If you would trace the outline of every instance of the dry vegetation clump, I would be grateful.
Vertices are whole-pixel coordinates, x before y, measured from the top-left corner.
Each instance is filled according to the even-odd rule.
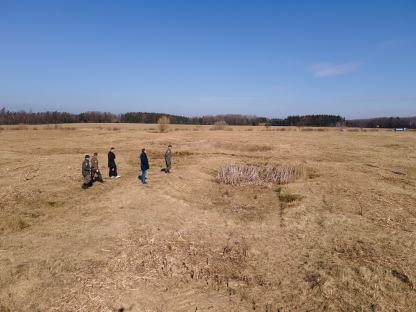
[[[294,202],[299,200],[303,197],[301,195],[297,194],[290,193],[286,191],[282,191],[284,190],[280,187],[276,189],[276,192],[281,203],[286,203],[286,204]]]
[[[10,130],[29,130],[29,127],[26,125],[16,125],[18,126],[11,127]]]
[[[225,130],[228,125],[224,120],[219,120],[214,123],[213,127],[210,128],[210,130]]]
[[[229,164],[221,167],[217,175],[217,181],[221,183],[233,185],[249,185],[270,186],[270,184],[283,184],[291,182],[300,177],[303,172],[303,167],[297,163],[292,164],[274,165],[261,166],[240,164]]]
[[[77,129],[74,127],[60,127],[59,129],[63,131],[74,131]]]
[[[303,127],[305,128],[300,128],[301,131],[306,132],[314,131],[314,128],[308,127]]]
[[[170,123],[170,121],[169,117],[165,116],[163,116],[158,119],[158,128],[160,133],[163,133],[167,131]]]
[[[273,150],[273,147],[268,145],[247,144],[238,144],[222,142],[219,142],[215,144],[216,149],[227,150],[237,151],[246,152],[264,152]]]
[[[110,131],[119,131],[122,129],[118,127],[108,127],[107,130]]]
[[[20,231],[28,227],[29,225],[22,217],[18,216],[6,216],[8,217],[3,217],[0,221],[0,233],[5,232],[15,232]]]

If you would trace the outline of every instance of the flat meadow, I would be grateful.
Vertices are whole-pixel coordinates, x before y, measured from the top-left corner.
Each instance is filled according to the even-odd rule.
[[[129,124],[72,124],[68,125],[34,125],[0,126],[0,311],[265,311],[414,311],[416,298],[416,131],[396,132],[392,130],[279,127],[169,125],[166,132],[160,133],[157,125]],[[105,183],[95,183],[91,189],[82,190],[81,164],[85,154],[97,153]],[[138,154],[145,147],[151,164],[147,185],[140,184]],[[120,179],[109,180],[107,170],[107,151],[114,145]],[[164,166],[163,154],[168,143],[173,145],[173,166],[170,175],[160,171]]]

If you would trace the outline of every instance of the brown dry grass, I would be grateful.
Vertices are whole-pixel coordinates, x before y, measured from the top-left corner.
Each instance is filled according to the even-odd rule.
[[[262,127],[234,127],[234,131],[210,131],[211,126],[174,125],[180,130],[159,134],[157,126],[125,124],[83,124],[71,126],[71,131],[54,131],[68,126],[35,126],[39,130],[7,131],[20,126],[4,126],[0,134],[0,292],[0,311],[117,311],[122,308],[132,311],[392,311],[412,311],[415,305],[416,221],[416,159],[415,132],[370,131],[344,132],[337,129],[303,131],[296,127],[271,128],[267,131]],[[302,164],[304,174],[286,184],[270,188],[259,185],[231,185],[216,182],[217,169],[232,163],[264,168],[277,164]],[[115,146],[121,179],[110,180],[86,190],[81,189],[80,166],[85,153],[98,152],[102,171],[106,174],[106,154],[110,146]],[[145,186],[138,184],[138,154],[141,147],[147,148],[150,161],[149,184]],[[159,170],[164,166],[163,153],[167,144],[173,144],[173,168],[169,176]]]
[[[303,169],[300,164],[295,164],[273,165],[263,166],[240,164],[227,164],[220,168],[216,177],[218,182],[226,184],[237,185],[249,185],[268,186],[274,184],[285,184],[293,181],[302,175]]]

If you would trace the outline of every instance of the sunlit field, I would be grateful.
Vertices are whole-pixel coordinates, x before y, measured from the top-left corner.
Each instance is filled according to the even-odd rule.
[[[2,126],[0,132],[0,311],[170,311],[414,311],[416,274],[416,132],[396,132],[389,130],[284,127],[192,126],[169,125],[165,133],[160,133],[158,125],[114,124]],[[81,164],[85,155],[97,152],[105,183],[95,183],[90,189],[82,190]],[[150,163],[147,186],[139,182],[139,151],[146,148]],[[120,179],[108,179],[107,152],[114,145]],[[160,171],[164,166],[163,154],[168,144],[173,144],[173,166],[170,175]]]

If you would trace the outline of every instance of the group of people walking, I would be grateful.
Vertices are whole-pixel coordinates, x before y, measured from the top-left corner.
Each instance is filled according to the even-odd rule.
[[[83,189],[86,189],[92,186],[94,182],[104,182],[98,164],[98,153],[94,152],[93,156],[86,155],[82,164],[82,175],[84,179],[82,186]],[[150,168],[149,161],[145,149],[143,148],[139,156],[141,168],[141,175],[139,175],[139,179],[141,180],[142,184],[147,184],[147,173]],[[109,175],[110,179],[116,179],[122,177],[118,175],[116,161],[115,148],[111,147],[108,153],[108,161]],[[170,173],[171,168],[172,164],[172,145],[168,145],[164,155],[166,166],[166,168],[161,169],[166,173]]]

